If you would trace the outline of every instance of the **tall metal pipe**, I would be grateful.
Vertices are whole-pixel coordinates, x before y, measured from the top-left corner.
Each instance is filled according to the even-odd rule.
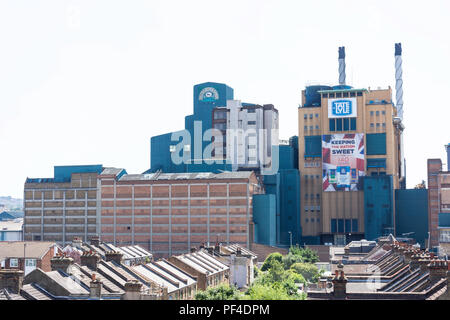
[[[402,68],[402,50],[401,43],[396,43],[395,46],[395,66],[396,88],[396,98],[397,116],[401,119],[403,119],[403,91]]]
[[[346,78],[345,67],[346,69],[345,60],[345,47],[339,47],[339,59],[338,57],[339,65],[339,84],[341,85],[345,85],[346,83]]]

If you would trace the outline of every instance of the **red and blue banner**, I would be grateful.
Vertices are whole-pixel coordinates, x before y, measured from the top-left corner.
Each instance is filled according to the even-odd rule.
[[[364,134],[344,134],[322,135],[322,147],[323,191],[356,191],[360,190],[360,185],[361,179],[365,174],[364,138]]]

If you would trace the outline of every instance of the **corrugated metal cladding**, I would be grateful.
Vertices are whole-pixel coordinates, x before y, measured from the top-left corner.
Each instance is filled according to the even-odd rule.
[[[428,189],[409,189],[407,190],[395,190],[396,235],[401,236],[405,234],[406,237],[413,238],[424,247],[425,245],[425,239],[427,239],[428,225]]]
[[[386,168],[386,158],[379,158],[375,159],[367,159],[367,169],[372,168]]]
[[[376,133],[374,134],[366,134],[366,140],[367,147],[366,154],[369,155],[385,155],[386,153],[386,133]]]
[[[305,157],[321,157],[322,153],[322,142],[320,134],[315,136],[305,136]]]
[[[388,175],[386,176],[373,176],[364,178],[364,193],[365,237],[368,240],[374,240],[379,237],[388,233],[393,233],[393,185],[392,176]]]
[[[276,245],[276,196],[272,194],[259,194],[257,195],[253,195],[253,220],[255,224],[255,242],[258,243],[272,246]]]
[[[54,166],[54,176],[55,182],[69,182],[71,179],[71,175],[74,173],[96,173],[100,174],[101,173],[103,169],[103,165],[79,165],[77,166]]]
[[[300,194],[300,174],[298,170],[293,169],[291,170],[284,170],[280,171],[281,197],[280,206],[280,243],[286,245],[290,244],[290,231],[292,234],[292,244],[301,244],[301,232],[300,209],[300,199],[298,195]]]

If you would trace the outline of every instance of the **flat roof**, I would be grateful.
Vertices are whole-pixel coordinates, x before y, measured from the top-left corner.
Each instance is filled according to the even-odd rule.
[[[319,93],[327,93],[344,92],[359,92],[361,91],[368,92],[368,90],[364,88],[359,89],[355,89],[353,88],[351,89],[341,89],[323,90],[316,91]]]

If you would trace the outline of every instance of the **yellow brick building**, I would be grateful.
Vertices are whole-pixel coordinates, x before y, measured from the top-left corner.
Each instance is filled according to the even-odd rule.
[[[298,109],[299,141],[299,165],[301,185],[300,190],[302,235],[304,239],[313,239],[312,242],[331,243],[338,244],[349,240],[364,238],[365,228],[365,211],[371,213],[370,204],[364,199],[364,178],[358,176],[379,177],[392,176],[391,189],[398,189],[401,183],[404,183],[401,152],[401,136],[403,127],[397,115],[397,109],[392,102],[392,89],[357,89],[344,85],[334,87],[324,86],[310,86],[302,91],[302,104]],[[331,180],[335,172],[330,173],[324,166],[323,143],[324,135],[333,135],[331,139],[338,137],[351,137],[354,133],[362,140],[363,150],[360,155],[362,170],[359,175],[353,176],[356,170],[351,172],[352,177],[358,180],[346,191],[324,191],[326,181]],[[343,106],[352,108],[351,112],[340,108]],[[391,207],[395,206],[392,199]]]

